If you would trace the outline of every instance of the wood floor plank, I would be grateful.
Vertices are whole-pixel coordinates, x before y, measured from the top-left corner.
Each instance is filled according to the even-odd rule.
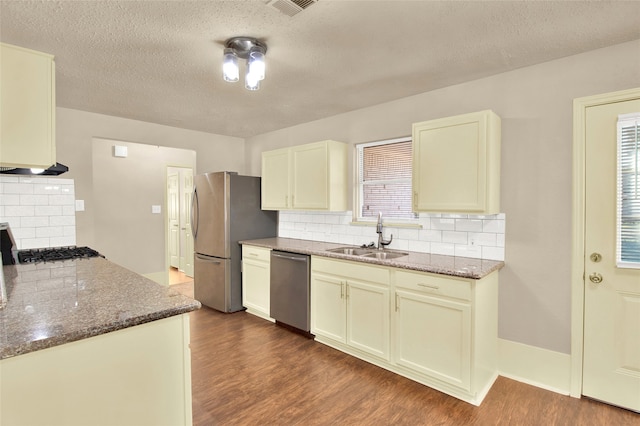
[[[226,314],[205,307],[190,314],[194,426],[225,425],[619,425],[640,426],[640,414],[607,405],[593,400],[572,398],[501,377],[496,382],[479,408],[340,352],[301,335],[244,312]]]

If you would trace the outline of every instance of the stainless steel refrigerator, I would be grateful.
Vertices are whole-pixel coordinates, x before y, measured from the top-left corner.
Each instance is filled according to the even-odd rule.
[[[261,186],[259,177],[241,176],[232,172],[218,172],[195,176],[194,191],[192,202],[192,230],[194,238],[194,298],[204,305],[223,312],[233,312],[242,310],[241,259],[241,247],[238,242],[242,240],[264,238],[277,236],[277,211],[261,211]]]

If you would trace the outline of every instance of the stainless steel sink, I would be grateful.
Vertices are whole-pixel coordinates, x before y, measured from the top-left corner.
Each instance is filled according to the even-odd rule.
[[[408,255],[408,253],[402,252],[395,252],[375,251],[377,252],[367,253],[369,254],[364,254],[363,257],[368,257],[375,258],[381,260],[395,259],[396,258],[406,256]]]
[[[373,249],[362,248],[354,247],[340,247],[338,248],[325,250],[327,251],[335,253],[350,255],[359,256],[365,255],[373,252]]]
[[[373,258],[383,260],[388,259],[392,259],[408,255],[408,253],[404,252],[381,251],[374,248],[346,247],[338,247],[340,248],[329,249],[325,251],[335,253],[356,256]]]

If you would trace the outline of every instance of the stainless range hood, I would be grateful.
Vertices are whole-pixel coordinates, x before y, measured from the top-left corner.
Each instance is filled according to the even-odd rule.
[[[46,175],[53,176],[59,175],[68,171],[69,169],[68,167],[60,163],[56,163],[56,164],[41,172],[37,169],[26,168],[22,168],[0,167],[0,174],[6,174],[29,175],[37,176]]]

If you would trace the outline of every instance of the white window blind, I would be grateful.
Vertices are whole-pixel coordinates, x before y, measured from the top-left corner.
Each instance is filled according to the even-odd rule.
[[[357,219],[362,220],[376,219],[379,211],[385,218],[406,219],[414,219],[418,216],[412,211],[412,146],[411,137],[391,140],[360,144],[356,146],[358,162],[358,210]]]
[[[640,268],[640,113],[620,115],[618,119],[617,202],[617,266],[624,268]]]

